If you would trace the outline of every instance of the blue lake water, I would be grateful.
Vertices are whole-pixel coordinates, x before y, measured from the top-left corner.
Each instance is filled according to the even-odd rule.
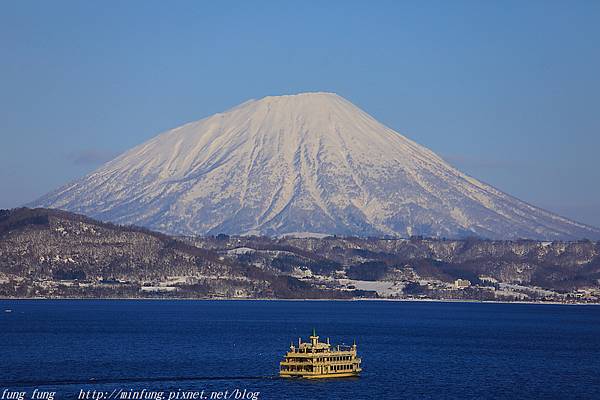
[[[0,300],[0,396],[5,389],[31,392],[35,388],[57,392],[55,399],[77,398],[81,391],[149,390],[170,392],[200,390],[212,391],[241,390],[260,392],[259,399],[365,399],[482,398],[506,399],[529,398],[600,399],[600,306],[580,306],[422,302],[332,301],[100,301]],[[365,370],[360,378],[311,381],[277,379],[278,363],[291,342],[301,336],[306,340],[314,326],[322,338],[330,336],[332,343],[350,343],[356,339]]]

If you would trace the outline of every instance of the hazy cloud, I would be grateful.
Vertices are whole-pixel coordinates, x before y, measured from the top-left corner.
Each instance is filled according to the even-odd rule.
[[[542,203],[542,208],[568,218],[572,219],[576,221],[596,227],[600,227],[600,202],[590,201],[592,202],[580,203]]]
[[[68,159],[75,165],[90,166],[97,166],[109,161],[117,156],[119,152],[113,150],[99,149],[90,148],[88,149],[84,149],[72,152],[68,155]]]
[[[496,169],[505,169],[526,167],[526,163],[522,161],[511,160],[490,158],[468,155],[443,155],[442,158],[455,167]]]

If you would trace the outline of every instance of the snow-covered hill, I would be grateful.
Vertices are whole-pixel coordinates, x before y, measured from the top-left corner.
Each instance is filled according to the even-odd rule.
[[[305,93],[296,95],[267,97],[246,102],[232,109],[166,132],[128,151],[82,179],[61,188],[41,198],[33,205],[63,209],[122,224],[136,224],[174,234],[209,234],[222,233],[275,235],[292,234],[385,235],[403,236],[418,235],[453,237],[475,235],[492,238],[526,238],[547,239],[600,238],[600,230],[567,219],[527,204],[460,172],[432,152],[385,126],[340,96],[330,93]]]

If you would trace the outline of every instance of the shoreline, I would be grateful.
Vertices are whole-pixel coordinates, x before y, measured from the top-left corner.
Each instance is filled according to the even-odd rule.
[[[252,301],[256,302],[260,301],[303,302],[388,302],[392,303],[396,302],[449,303],[466,303],[489,304],[510,304],[533,305],[552,305],[575,306],[600,306],[600,303],[574,303],[531,301],[472,300],[470,299],[420,299],[374,298],[332,299],[316,299],[308,298],[304,299],[290,298],[167,298],[143,298],[135,297],[131,298],[105,297],[58,297],[54,298],[42,297],[0,297],[0,302],[7,301],[42,301],[46,300],[55,301],[175,301]]]

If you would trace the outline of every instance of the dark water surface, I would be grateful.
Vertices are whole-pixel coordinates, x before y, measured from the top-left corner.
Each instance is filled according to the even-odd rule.
[[[259,399],[363,399],[478,398],[511,399],[535,398],[546,399],[600,399],[600,306],[580,306],[417,302],[237,301],[7,301],[0,301],[0,397],[4,389],[32,392],[34,388],[57,391],[55,399],[77,398],[81,390],[109,392],[116,390],[142,389],[170,392],[195,390],[220,391],[239,389],[260,393]],[[313,381],[277,379],[278,363],[291,342],[301,336],[306,339],[314,326],[321,337],[330,336],[333,343],[351,343],[355,337],[365,370],[360,378]]]

